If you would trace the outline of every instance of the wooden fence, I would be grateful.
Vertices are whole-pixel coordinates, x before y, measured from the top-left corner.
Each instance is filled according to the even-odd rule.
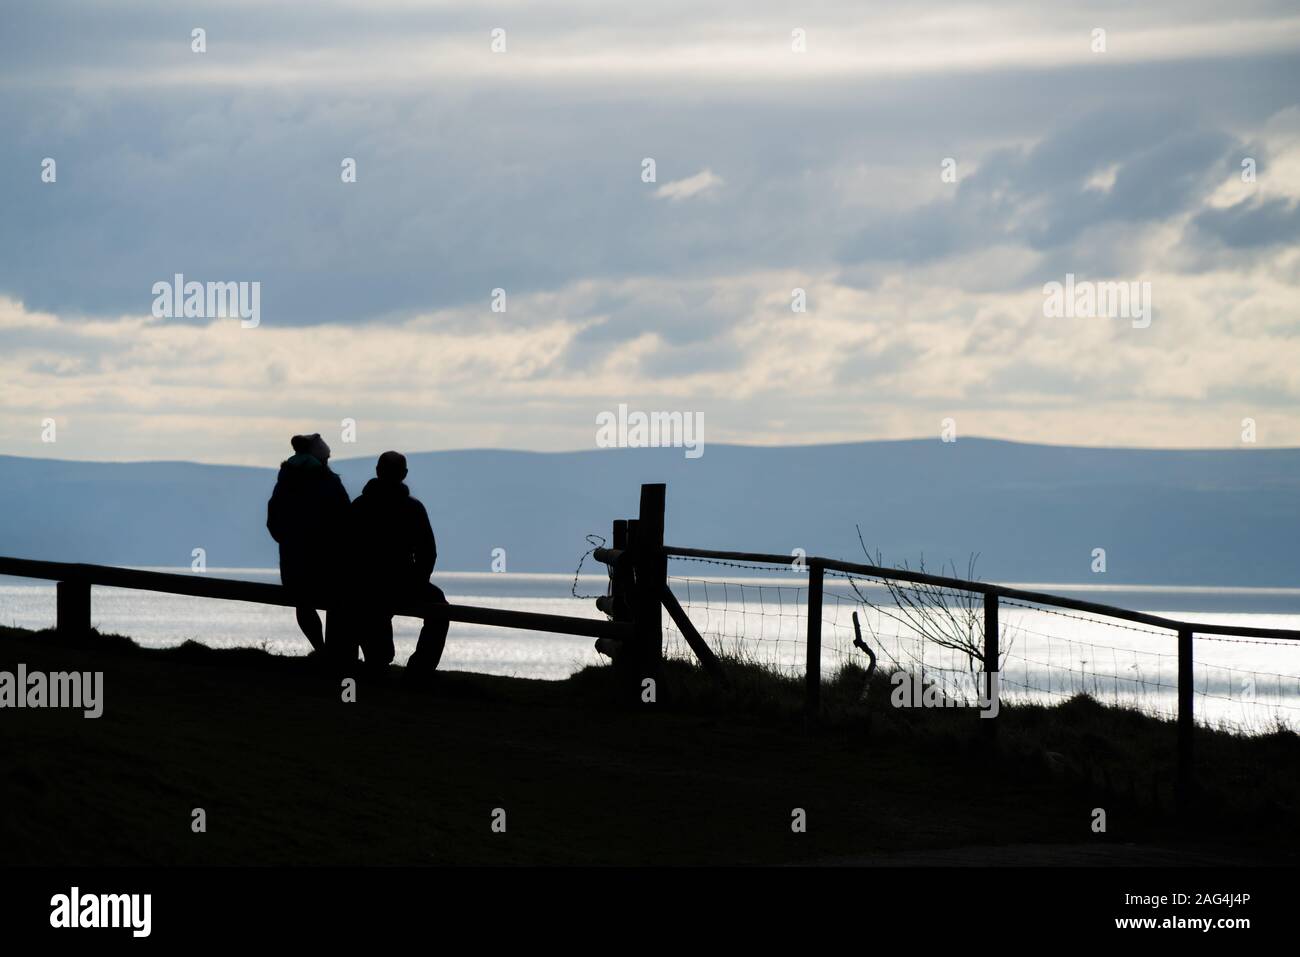
[[[596,638],[596,648],[612,658],[618,671],[639,683],[658,675],[663,655],[663,610],[667,612],[699,660],[715,679],[724,680],[724,667],[692,623],[668,585],[667,564],[669,556],[757,564],[792,565],[792,556],[671,546],[664,543],[666,487],[661,483],[641,486],[638,517],[613,521],[610,545],[594,549],[592,556],[609,567],[610,589],[596,603],[608,620],[593,619],[455,604],[394,607],[393,613],[423,618],[444,615],[450,621]],[[1187,622],[1103,604],[983,582],[820,557],[808,557],[801,562],[807,571],[806,702],[809,715],[815,718],[820,708],[822,604],[824,577],[827,571],[977,593],[984,597],[983,669],[989,678],[999,670],[999,599],[1007,598],[1167,629],[1176,634],[1178,655],[1177,717],[1178,792],[1184,798],[1191,794],[1193,778],[1193,638],[1199,634],[1300,641],[1300,631]],[[57,629],[63,634],[84,635],[91,629],[91,587],[97,585],[293,607],[298,601],[281,585],[107,566],[0,557],[0,575],[57,581]]]
[[[0,575],[56,581],[56,605],[57,629],[62,634],[78,636],[88,633],[91,627],[91,586],[95,585],[293,607],[299,603],[283,585],[210,577],[205,574],[178,574],[90,564],[75,564],[0,557]],[[393,608],[395,614],[422,618],[444,616],[450,621],[620,640],[631,636],[631,626],[617,622],[458,604],[424,606],[412,604]],[[330,604],[319,604],[319,608],[329,611]]]
[[[999,599],[1043,605],[1165,629],[1177,635],[1178,678],[1177,687],[1177,790],[1181,801],[1188,802],[1194,789],[1194,733],[1193,638],[1198,634],[1281,640],[1300,641],[1300,630],[1189,622],[1103,604],[1019,588],[902,569],[849,562],[815,556],[801,559],[808,575],[808,602],[806,652],[806,697],[809,713],[815,715],[819,707],[821,675],[822,598],[825,572],[829,570],[844,574],[927,585],[982,595],[984,617],[982,666],[986,676],[999,672]],[[788,555],[665,546],[665,555],[740,563],[792,566],[794,559]],[[984,723],[990,732],[996,731],[996,716]]]

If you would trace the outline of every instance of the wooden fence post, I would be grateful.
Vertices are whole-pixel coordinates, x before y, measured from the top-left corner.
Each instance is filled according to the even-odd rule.
[[[632,658],[636,666],[638,684],[649,677],[658,683],[662,658],[663,633],[662,622],[662,596],[667,584],[667,557],[663,550],[666,488],[665,484],[642,484],[639,515],[635,528],[635,555],[634,559],[635,593],[634,597],[635,637]]]
[[[56,625],[58,633],[65,638],[85,638],[91,629],[91,585],[87,580],[60,580],[56,586]]]
[[[612,617],[616,620],[629,620],[629,590],[627,586],[627,562],[618,562],[611,570]],[[615,519],[612,524],[611,535],[611,548],[625,552],[628,548],[628,521],[624,519]]]
[[[612,571],[611,595],[613,600],[612,616],[616,622],[629,622],[633,620],[633,568],[630,560],[624,560],[616,564]],[[636,524],[625,519],[615,519],[612,528],[612,547],[630,554],[631,545],[630,527]]]
[[[1190,810],[1194,789],[1194,751],[1193,747],[1194,725],[1193,698],[1193,634],[1191,629],[1185,628],[1178,631],[1178,688],[1177,731],[1178,735],[1177,756],[1177,799],[1180,810],[1184,811]]]
[[[609,594],[596,598],[596,607],[617,623],[628,623],[634,621],[633,590],[629,525],[633,523],[623,519],[615,519],[612,524],[610,549],[621,553],[616,560],[608,563]],[[615,660],[625,653],[629,653],[633,642],[599,637],[595,644],[596,650]],[[595,549],[594,553],[599,561],[602,549]]]
[[[670,587],[665,587],[663,594],[663,605],[702,666],[715,681],[725,682],[726,676],[722,664],[695,627],[680,604]]]
[[[1000,668],[999,601],[997,592],[990,589],[984,593],[984,625],[983,664],[986,700],[992,701],[995,692],[1000,695],[999,672]],[[985,734],[990,737],[996,735],[998,711],[994,711],[994,717],[980,719],[986,726]]]
[[[808,716],[815,719],[820,711],[822,610],[823,603],[824,567],[814,559],[808,562],[809,585],[808,596],[806,654],[806,704]]]
[[[602,549],[595,549],[594,553],[598,561],[607,561],[610,582],[608,595],[596,598],[596,607],[619,623],[633,620],[632,578],[633,572],[631,561],[633,557],[629,542],[629,520],[613,520],[610,551],[621,553],[617,560],[610,561],[602,558]]]

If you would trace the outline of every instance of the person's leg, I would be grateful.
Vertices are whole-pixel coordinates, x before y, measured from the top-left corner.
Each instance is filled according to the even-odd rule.
[[[296,616],[299,627],[307,638],[313,650],[319,652],[324,651],[325,643],[321,620],[314,607],[298,607],[296,611]]]
[[[439,617],[425,617],[416,649],[408,661],[407,667],[414,671],[433,672],[437,668],[444,650],[449,624],[447,618]],[[447,604],[446,597],[442,590],[429,582],[426,589],[421,589],[421,597],[429,604]]]
[[[368,618],[362,638],[362,650],[367,668],[380,669],[390,664],[395,656],[391,615],[386,611]]]
[[[291,598],[301,603],[295,610],[297,622],[304,635],[308,640],[313,650],[320,651],[325,647],[321,621],[313,604],[310,589],[311,576],[304,568],[301,559],[285,555],[282,548],[280,574],[281,582]]]

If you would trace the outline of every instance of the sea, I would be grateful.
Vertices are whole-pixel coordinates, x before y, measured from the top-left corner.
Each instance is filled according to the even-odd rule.
[[[1001,693],[1005,701],[1052,702],[1081,693],[1169,717],[1176,713],[1177,649],[1175,633],[1105,617],[1003,603]],[[859,634],[881,667],[920,672],[943,689],[946,700],[972,701],[975,689],[970,657],[959,649],[965,640],[978,642],[979,606],[923,610],[924,622],[910,616],[880,584],[829,576],[825,588],[821,669],[825,677],[847,662],[867,666],[869,656],[853,641]],[[806,672],[807,582],[795,572],[738,572],[674,561],[669,582],[694,625],[716,649],[796,676]],[[92,622],[100,632],[126,634],[143,646],[162,648],[192,640],[215,648],[258,647],[278,655],[304,655],[310,650],[289,608],[97,586],[92,589]],[[1285,727],[1300,729],[1300,642],[1207,637],[1194,640],[1195,713],[1202,723],[1254,733]],[[1197,622],[1300,630],[1300,588],[1249,588],[1023,583],[1019,587]],[[590,638],[452,623],[441,668],[546,680],[562,680],[583,668],[606,663]],[[607,590],[605,575],[447,572],[433,575],[453,603],[601,619],[593,599]],[[0,624],[36,629],[53,626],[56,606],[54,582],[0,578]],[[413,652],[420,622],[401,616],[393,621],[399,665]],[[278,583],[278,569],[210,569],[206,575]],[[666,614],[665,652],[688,657],[689,650]],[[150,569],[193,574],[188,567]]]

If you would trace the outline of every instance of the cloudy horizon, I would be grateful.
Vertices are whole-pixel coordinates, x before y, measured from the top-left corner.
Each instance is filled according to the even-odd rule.
[[[321,431],[343,458],[399,449],[511,448],[550,451],[596,448],[596,417],[619,406],[702,415],[706,443],[791,445],[939,436],[950,419],[956,434],[1058,445],[1193,448],[1300,447],[1300,17],[1284,3],[1093,5],[1082,11],[945,2],[918,12],[906,4],[664,4],[627,11],[589,2],[470,5],[383,0],[275,6],[58,3],[9,11],[0,38],[0,238],[0,453],[70,459],[275,464],[293,432]],[[260,283],[260,320],[156,315],[156,283]],[[1044,287],[1064,282],[1149,289],[1150,316],[1047,314]],[[356,443],[339,444],[343,420],[355,421]]]

